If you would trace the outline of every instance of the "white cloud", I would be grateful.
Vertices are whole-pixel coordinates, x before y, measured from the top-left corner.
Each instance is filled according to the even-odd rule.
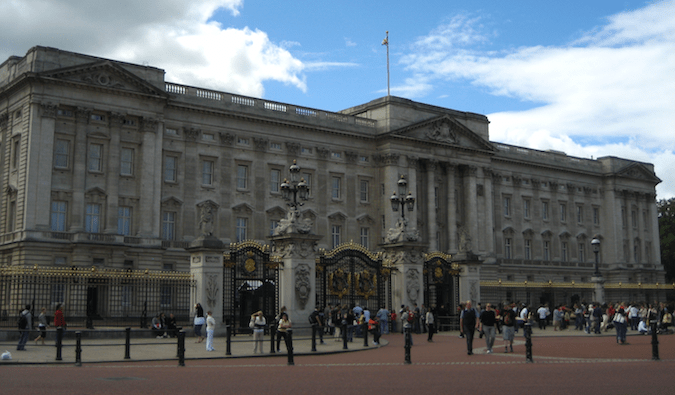
[[[491,140],[535,148],[565,150],[573,156],[619,156],[655,163],[657,175],[665,181],[657,188],[659,195],[675,196],[675,177],[671,177],[669,165],[675,164],[675,143],[672,117],[675,111],[675,1],[663,1],[632,12],[626,12],[609,17],[607,25],[598,27],[568,46],[550,47],[537,46],[518,48],[507,53],[482,53],[465,47],[482,42],[489,37],[479,19],[460,16],[415,42],[415,51],[403,58],[404,66],[414,74],[400,89],[408,88],[423,95],[444,81],[466,79],[477,85],[487,87],[492,93],[532,102],[533,108],[525,111],[489,114]],[[430,90],[422,93],[420,86],[427,86]]]
[[[164,68],[167,72],[167,80],[254,96],[264,96],[263,81],[274,80],[305,90],[304,64],[286,49],[298,43],[284,42],[278,44],[272,43],[266,33],[259,30],[225,28],[210,19],[217,10],[225,9],[235,18],[243,5],[243,0],[201,0],[197,2],[185,0],[121,0],[114,2],[99,0],[0,0],[0,35],[3,39],[3,45],[0,49],[0,59],[4,60],[11,55],[23,55],[32,46],[41,45]]]

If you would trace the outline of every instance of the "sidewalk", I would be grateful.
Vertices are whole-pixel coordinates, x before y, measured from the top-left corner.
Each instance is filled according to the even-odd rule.
[[[81,339],[81,360],[83,364],[90,363],[132,361],[178,360],[177,353],[177,338],[130,338],[130,359],[125,359],[125,337],[111,339]],[[226,355],[226,337],[216,337],[214,341],[215,351],[206,352],[205,342],[197,343],[192,333],[188,332],[185,339],[185,359],[233,358],[252,357],[268,357],[273,356],[287,358],[285,343],[281,341],[281,350],[277,353],[271,353],[270,336],[265,337],[262,354],[253,354],[255,344],[252,335],[235,335],[231,341],[231,355]],[[0,360],[0,364],[74,364],[76,360],[76,341],[72,339],[65,339],[62,346],[61,361],[56,361],[56,349],[54,340],[47,340],[44,345],[37,345],[32,341],[27,342],[26,351],[16,351],[16,342],[0,342],[0,354],[6,350],[11,353],[12,360]],[[336,342],[332,336],[324,335],[324,345],[316,338],[316,351],[311,351],[311,337],[299,335],[293,341],[294,355],[317,355],[368,350],[387,345],[388,341],[382,337],[379,345],[374,345],[372,335],[368,339],[369,346],[365,348],[363,338],[354,338],[352,342],[347,343],[348,349],[344,351],[342,340]],[[31,334],[31,339],[35,338],[36,334]]]

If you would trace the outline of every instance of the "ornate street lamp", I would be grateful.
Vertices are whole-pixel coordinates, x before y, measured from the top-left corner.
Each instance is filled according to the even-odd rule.
[[[601,274],[599,270],[599,257],[600,247],[601,241],[597,238],[593,238],[591,242],[592,248],[595,255],[595,269],[594,276],[600,278]]]
[[[391,205],[394,212],[399,212],[399,204],[401,209],[401,218],[405,218],[405,211],[404,209],[407,204],[408,211],[413,211],[414,207],[415,199],[410,191],[408,191],[406,196],[407,186],[407,181],[405,180],[405,176],[401,175],[401,178],[397,181],[398,187],[398,197],[396,192],[394,192],[390,199]]]
[[[308,200],[309,188],[303,177],[298,180],[301,168],[297,165],[297,161],[295,159],[289,169],[291,175],[291,180],[289,183],[288,179],[284,179],[284,180],[280,187],[281,189],[283,199],[287,201],[292,210],[297,211],[298,207],[303,205],[304,203],[298,201],[298,197],[301,200]]]

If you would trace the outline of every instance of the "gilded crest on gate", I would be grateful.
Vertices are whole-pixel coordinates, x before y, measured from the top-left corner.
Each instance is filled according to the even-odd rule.
[[[356,294],[363,297],[367,300],[372,296],[377,293],[377,276],[375,272],[369,272],[365,270],[360,273],[355,274],[355,290]]]
[[[349,288],[351,285],[351,278],[350,274],[346,273],[341,269],[337,269],[337,270],[330,274],[328,278],[328,283],[327,285],[328,291],[331,295],[335,295],[341,299],[348,293]]]

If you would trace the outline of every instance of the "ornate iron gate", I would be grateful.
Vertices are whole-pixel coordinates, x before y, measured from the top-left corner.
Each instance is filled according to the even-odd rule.
[[[260,244],[254,241],[245,241],[238,243],[230,244],[230,259],[225,259],[223,271],[223,319],[226,324],[231,325],[239,332],[250,332],[248,325],[252,313],[261,310],[269,323],[279,309],[279,275],[278,270],[280,263],[270,260],[269,246]]]
[[[320,255],[317,259],[316,274],[316,303],[323,308],[328,304],[353,306],[357,304],[374,312],[384,305],[391,309],[391,289],[389,285],[391,281],[391,270],[383,265],[382,253],[374,253],[370,252],[362,246],[350,242],[339,246],[328,252],[321,250]]]
[[[457,308],[459,305],[459,264],[450,262],[452,256],[439,252],[435,252],[425,255],[424,270],[424,300],[426,306],[436,310],[439,316],[444,317],[451,317],[457,315]]]

